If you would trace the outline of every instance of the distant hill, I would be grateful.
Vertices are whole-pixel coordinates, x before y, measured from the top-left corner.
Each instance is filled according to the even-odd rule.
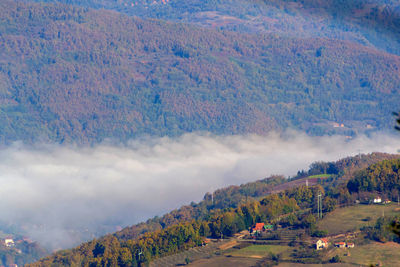
[[[60,4],[37,4],[6,0],[1,2],[0,31],[0,142],[5,143],[16,140],[90,143],[112,138],[122,141],[143,135],[172,136],[195,131],[209,131],[216,134],[264,133],[289,127],[302,130],[314,135],[338,133],[350,136],[363,131],[392,128],[391,112],[398,109],[400,77],[400,57],[354,43],[323,38],[301,38],[283,37],[273,34],[245,34],[152,20],[142,20],[103,10],[94,10]]]
[[[99,9],[104,8],[143,18],[153,18],[178,22],[192,23],[204,27],[244,32],[261,32],[274,33],[285,36],[306,37],[322,37],[334,39],[347,40],[368,46],[375,47],[393,53],[400,54],[400,5],[399,1],[369,0],[253,0],[136,0],[83,0],[34,0],[38,2],[58,2]]]

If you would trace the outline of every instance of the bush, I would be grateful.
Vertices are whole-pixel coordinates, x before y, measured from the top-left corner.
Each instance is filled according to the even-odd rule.
[[[311,234],[311,236],[316,237],[323,237],[327,236],[328,232],[325,230],[314,230]]]
[[[336,263],[341,262],[341,259],[339,255],[337,255],[333,257],[330,259],[331,264],[332,263]]]

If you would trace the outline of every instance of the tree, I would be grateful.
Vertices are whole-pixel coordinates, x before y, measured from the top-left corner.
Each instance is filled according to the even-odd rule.
[[[323,206],[324,212],[330,212],[334,210],[336,206],[337,202],[336,200],[328,196],[324,198],[323,202]]]
[[[396,235],[400,237],[400,222],[395,220],[391,223],[392,230]],[[400,114],[395,112],[393,114],[397,117],[396,121],[397,125],[395,127],[396,130],[399,131],[400,131]]]
[[[400,113],[394,112],[392,113],[397,117],[396,120],[397,125],[395,127],[396,130],[399,131],[400,131]]]

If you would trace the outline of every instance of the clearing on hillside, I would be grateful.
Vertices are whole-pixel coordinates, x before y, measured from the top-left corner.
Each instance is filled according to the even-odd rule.
[[[270,245],[252,245],[247,247],[237,250],[233,251],[228,254],[229,255],[235,257],[243,257],[258,258],[260,259],[266,256],[270,253],[277,254],[284,252],[292,251],[294,249],[288,246]]]
[[[400,248],[400,244],[392,242],[384,243],[373,242],[367,245],[357,246],[354,248],[348,250],[350,255],[346,256],[341,256],[342,261],[346,263],[350,263],[355,265],[359,265],[370,266],[371,264],[374,266],[378,264],[381,266],[400,266],[400,254],[399,252]],[[337,249],[342,251],[339,251],[344,254],[347,253],[342,249]]]
[[[359,205],[342,208],[339,208],[330,213],[327,214],[322,220],[317,223],[318,228],[322,230],[327,230],[329,235],[339,234],[351,231],[355,231],[359,230],[362,226],[371,226],[375,224],[378,217],[385,215],[393,215],[400,214],[400,207],[394,203],[385,205],[381,204],[371,205],[365,205],[359,204]]]

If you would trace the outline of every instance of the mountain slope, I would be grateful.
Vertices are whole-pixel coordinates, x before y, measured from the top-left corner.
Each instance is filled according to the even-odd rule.
[[[384,50],[388,52],[400,54],[400,6],[398,1],[369,0],[365,1],[355,0],[234,0],[227,1],[221,0],[157,0],[153,1],[143,0],[132,1],[128,0],[113,1],[109,0],[87,0],[83,1],[71,0],[35,0],[39,2],[59,2],[98,9],[104,8],[143,18],[154,18],[178,22],[192,23],[206,27],[225,29],[242,32],[264,32],[275,33],[285,36],[308,37],[324,37],[334,39],[347,40]]]
[[[0,142],[5,143],[21,139],[29,142],[40,140],[86,143],[96,142],[108,138],[122,140],[145,135],[176,135],[193,131],[208,131],[218,134],[264,133],[289,127],[306,131],[311,134],[339,133],[349,135],[372,128],[384,129],[392,127],[390,113],[399,107],[400,57],[349,42],[314,38],[291,38],[268,35],[245,34],[198,28],[186,25],[132,18],[113,12],[91,10],[59,4],[28,4],[12,1],[2,1],[0,19],[0,100]]]

